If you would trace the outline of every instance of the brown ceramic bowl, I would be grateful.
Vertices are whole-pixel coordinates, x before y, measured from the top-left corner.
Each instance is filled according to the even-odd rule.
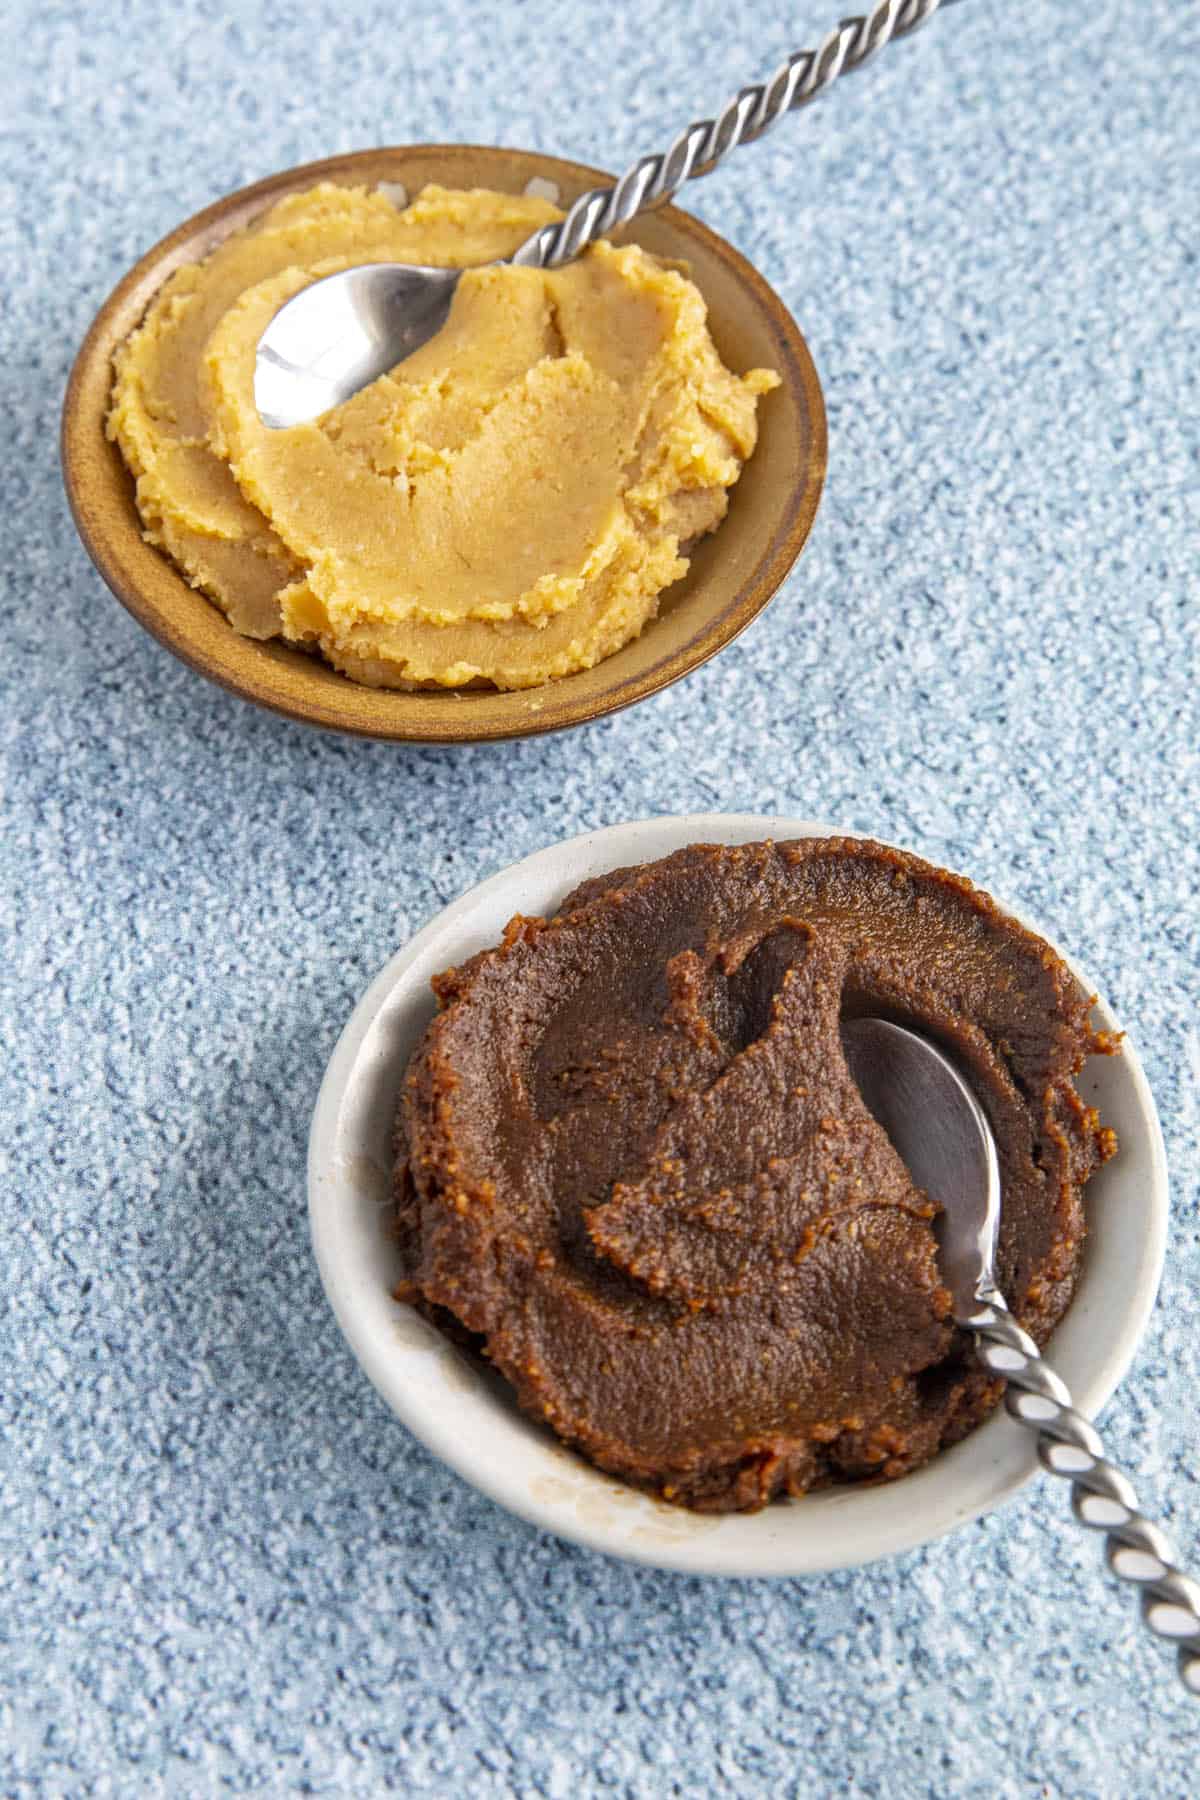
[[[697,220],[670,206],[638,220],[619,234],[664,257],[685,260],[708,303],[712,336],[725,362],[737,371],[768,365],[782,375],[782,386],[761,403],[759,445],[733,492],[727,518],[696,550],[687,577],[666,591],[659,616],[638,639],[591,669],[525,692],[399,692],[362,688],[311,655],[277,642],[262,644],[236,635],[214,604],[189,585],[141,535],[131,477],[104,431],[115,349],[135,327],[160,284],[181,264],[199,259],[285,194],[328,179],[357,185],[399,181],[412,193],[428,182],[520,192],[534,176],[556,182],[565,202],[611,178],[590,168],[542,155],[495,148],[452,145],[391,148],[355,153],[290,170],[235,193],[193,217],[145,255],[106,301],[82,344],[67,390],[62,425],[62,461],[67,494],[82,542],[111,591],[156,638],[195,670],[251,701],[302,722],[372,738],[426,742],[471,742],[537,734],[592,721],[655,693],[700,665],[735,638],[767,603],[798,557],[815,515],[826,466],[826,424],[819,380],[803,337],[779,299],[745,259]]]

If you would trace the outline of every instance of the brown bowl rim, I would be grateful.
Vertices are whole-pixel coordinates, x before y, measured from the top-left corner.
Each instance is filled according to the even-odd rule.
[[[104,419],[84,403],[101,361],[109,375],[101,390],[108,397],[112,352],[137,322],[126,317],[132,298],[141,297],[137,318],[173,269],[201,257],[282,194],[324,180],[347,180],[374,163],[370,181],[386,180],[377,167],[379,159],[433,158],[451,165],[496,153],[571,187],[610,185],[614,177],[587,165],[530,151],[471,144],[411,144],[364,149],[294,166],[231,193],[191,216],[149,249],[122,278],[99,309],[76,356],[65,393],[60,434],[61,465],[69,508],[83,546],[110,591],[156,640],[194,671],[240,697],[281,716],[322,729],[375,740],[432,744],[490,742],[539,735],[591,723],[654,695],[700,667],[735,639],[766,606],[796,561],[810,533],[822,492],[827,460],[827,426],[821,386],[808,345],[784,303],[748,260],[696,217],[670,205],[659,210],[675,231],[706,246],[752,294],[775,331],[783,379],[799,386],[811,436],[809,455],[782,517],[747,583],[681,647],[602,692],[571,699],[568,677],[535,690],[487,694],[488,701],[525,702],[525,713],[483,721],[453,716],[467,696],[368,688],[344,678],[345,702],[295,698],[272,680],[274,658],[245,656],[237,668],[225,666],[195,641],[185,615],[163,606],[130,572],[128,551],[150,550],[136,526],[104,503],[94,457],[97,431],[108,455],[120,456],[104,437]],[[417,721],[387,717],[389,710],[411,709],[415,700],[432,715]],[[181,587],[188,584],[159,552],[152,551]],[[272,645],[290,660],[305,653]],[[541,700],[538,711],[527,710],[532,692]]]

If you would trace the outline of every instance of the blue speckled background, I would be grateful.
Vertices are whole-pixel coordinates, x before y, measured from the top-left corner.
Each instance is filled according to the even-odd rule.
[[[382,141],[458,138],[543,148],[613,167],[828,26],[832,8],[670,0],[652,10],[460,0],[281,6],[130,0],[119,11],[68,0],[9,0],[0,76],[0,568],[3,572],[3,1224],[0,1791],[24,1794],[253,1793],[499,1795],[1185,1796],[1197,1792],[1198,1714],[1046,1483],[950,1540],[885,1565],[806,1583],[725,1584],[654,1575],[561,1545],[506,1516],[433,1462],[386,1413],[344,1348],[319,1288],[304,1221],[304,1135],[326,1057],[367,976],[434,910],[502,861],[582,828],[660,811],[786,809],[909,842],[1034,911],[1095,974],[1137,1035],[1162,1112],[1173,1173],[1173,1225],[1161,1305],[1105,1430],[1200,1564],[1197,934],[1200,715],[1196,687],[1200,11],[1193,4],[969,0],[692,192],[689,204],[758,263],[803,324],[826,383],[830,480],[811,546],[772,609],[718,661],[660,698],[573,737],[454,753],[331,740],[250,710],[172,662],[110,599],[75,540],[59,485],[54,434],[67,366],[97,304],[142,249],[220,193],[293,162]]]

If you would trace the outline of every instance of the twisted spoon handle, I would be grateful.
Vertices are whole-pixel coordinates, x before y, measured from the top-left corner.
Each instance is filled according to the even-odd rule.
[[[1103,1444],[1093,1425],[1075,1410],[1066,1384],[1041,1358],[1033,1339],[1021,1328],[997,1292],[986,1291],[973,1312],[958,1321],[974,1333],[977,1353],[985,1368],[1008,1383],[1004,1402],[1010,1414],[1037,1434],[1039,1458],[1048,1471],[1071,1481],[1072,1510],[1079,1523],[1105,1533],[1108,1566],[1117,1576],[1141,1588],[1143,1621],[1152,1632],[1177,1644],[1179,1675],[1190,1694],[1200,1696],[1200,1583],[1179,1569],[1175,1551],[1165,1533],[1141,1513],[1131,1481],[1105,1458]]]
[[[893,38],[905,37],[925,23],[939,8],[957,0],[878,0],[869,13],[841,21],[817,49],[797,52],[784,61],[765,82],[744,87],[730,99],[717,118],[692,123],[680,133],[666,152],[649,155],[632,165],[611,188],[591,189],[579,197],[562,220],[539,229],[510,259],[518,265],[552,268],[574,259],[589,244],[670,197],[687,181],[710,173],[731,149],[761,137],[783,114],[814,101],[839,75],[860,68]]]

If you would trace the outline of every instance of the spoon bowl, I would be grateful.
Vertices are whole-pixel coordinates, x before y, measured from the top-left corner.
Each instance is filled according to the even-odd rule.
[[[321,279],[298,293],[277,312],[260,339],[256,355],[254,391],[258,413],[269,428],[280,429],[303,423],[342,403],[426,343],[445,325],[462,270],[403,264],[363,264]]]
[[[982,1284],[994,1286],[994,1262],[1000,1216],[1001,1194],[997,1154],[990,1126],[976,1097],[953,1063],[927,1037],[885,1019],[862,1017],[844,1020],[841,1032],[846,1061],[866,1107],[884,1129],[916,1185],[942,1208],[936,1224],[940,1273],[951,1294],[956,1317],[965,1317],[973,1310]]]

